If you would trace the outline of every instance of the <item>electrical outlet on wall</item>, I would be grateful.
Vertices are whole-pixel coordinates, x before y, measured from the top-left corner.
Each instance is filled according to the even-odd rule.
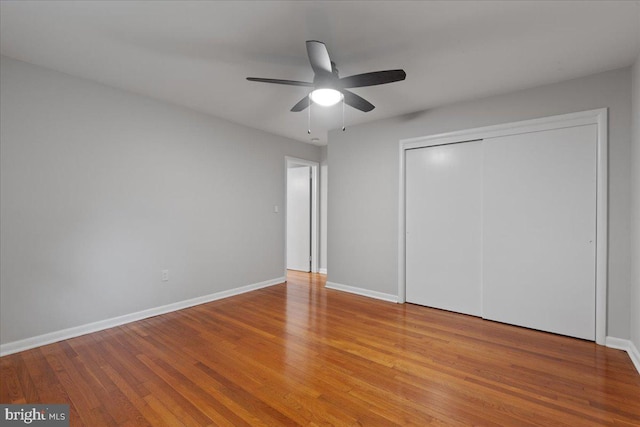
[[[169,280],[169,270],[162,270],[161,273],[161,281],[165,282]]]

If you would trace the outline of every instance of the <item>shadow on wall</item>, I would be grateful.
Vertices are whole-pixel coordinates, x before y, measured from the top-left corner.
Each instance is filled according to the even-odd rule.
[[[431,109],[425,109],[427,110],[423,110],[415,112],[405,114],[398,117],[398,120],[403,123],[410,122],[423,119],[426,116],[431,112]]]

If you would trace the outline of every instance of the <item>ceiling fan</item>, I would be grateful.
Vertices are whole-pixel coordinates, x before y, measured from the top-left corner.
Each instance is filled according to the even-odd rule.
[[[374,109],[374,105],[363,98],[347,89],[352,88],[371,86],[401,81],[407,77],[403,69],[379,71],[360,74],[340,78],[335,64],[330,58],[325,44],[314,40],[306,41],[306,45],[309,61],[314,73],[313,82],[308,82],[265,78],[247,77],[247,80],[252,81],[314,88],[311,92],[292,107],[291,112],[301,112],[313,103],[325,106],[331,106],[343,100],[345,104],[364,112],[368,112]]]

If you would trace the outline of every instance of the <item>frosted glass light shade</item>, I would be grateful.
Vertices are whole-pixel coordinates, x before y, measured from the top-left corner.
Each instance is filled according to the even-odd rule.
[[[313,102],[322,106],[331,106],[336,104],[341,101],[343,97],[342,93],[334,89],[326,88],[321,88],[313,91],[309,96]]]

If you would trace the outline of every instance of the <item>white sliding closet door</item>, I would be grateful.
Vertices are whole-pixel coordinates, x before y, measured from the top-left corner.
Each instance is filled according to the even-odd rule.
[[[483,318],[591,340],[595,339],[596,161],[597,128],[595,124],[485,139],[483,143],[483,245]]]
[[[481,315],[481,277],[482,247],[481,238],[482,180],[482,153],[481,140],[463,143],[428,147],[406,151],[406,187],[406,301],[414,303],[479,316]]]

